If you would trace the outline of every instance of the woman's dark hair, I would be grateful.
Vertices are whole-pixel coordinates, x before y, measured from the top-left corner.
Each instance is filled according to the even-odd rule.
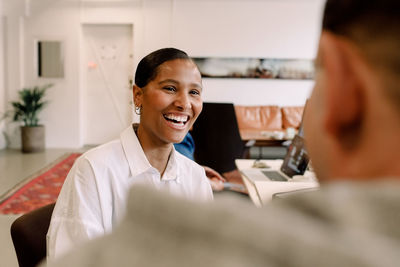
[[[178,59],[182,59],[191,60],[189,56],[185,52],[175,48],[162,48],[151,53],[142,59],[139,63],[136,70],[135,77],[135,84],[141,88],[145,86],[152,80],[157,76],[158,71],[158,67],[165,62],[172,60]]]

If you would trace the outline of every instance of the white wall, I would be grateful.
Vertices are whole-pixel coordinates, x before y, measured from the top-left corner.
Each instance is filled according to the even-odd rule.
[[[42,121],[46,126],[46,146],[51,147],[78,147],[82,145],[82,128],[84,109],[83,102],[81,69],[81,25],[87,23],[115,23],[134,24],[134,35],[133,49],[135,66],[146,53],[165,46],[173,46],[186,50],[191,56],[206,57],[211,56],[224,57],[314,58],[319,35],[320,22],[323,0],[249,0],[245,1],[231,0],[129,0],[121,1],[35,0],[31,6],[22,7],[25,17],[12,11],[7,14],[7,55],[14,60],[7,61],[8,100],[15,96],[18,89],[24,86],[53,82],[55,86],[49,92],[50,106],[41,114]],[[306,81],[239,79],[204,79],[204,100],[249,105],[257,104],[302,105],[308,96],[314,82]],[[33,42],[37,39],[60,39],[65,42],[65,79],[46,80],[35,77],[33,58]]]
[[[5,111],[6,107],[5,93],[4,80],[4,25],[3,8],[3,4],[1,0],[0,3],[0,118],[1,118]],[[4,149],[6,146],[6,142],[3,134],[4,128],[4,122],[0,120],[0,149]]]
[[[16,0],[12,1],[2,1],[2,7],[3,17],[2,24],[3,24],[1,37],[2,35],[3,55],[3,62],[2,80],[3,90],[2,95],[5,97],[4,110],[10,107],[8,102],[16,98],[18,89],[22,86],[22,77],[23,71],[21,71],[23,53],[21,48],[23,43],[23,22],[22,17],[24,13],[24,5],[23,0]],[[18,124],[12,123],[3,128],[4,132],[10,137],[11,145],[13,147],[20,146],[20,134]]]
[[[47,147],[77,147],[80,142],[80,106],[79,73],[77,70],[79,66],[79,34],[80,25],[79,22],[80,18],[78,2],[61,2],[55,5],[51,5],[47,8],[43,9],[36,13],[32,10],[30,15],[25,18],[25,43],[24,86],[30,86],[40,84],[54,83],[54,86],[47,91],[47,99],[49,99],[49,103],[45,110],[41,113],[41,123],[46,125],[46,143]],[[64,78],[37,78],[37,70],[34,63],[34,45],[36,40],[58,40],[63,42],[65,58]]]
[[[300,58],[311,59],[315,57],[320,28],[320,19],[323,1],[316,0],[282,1],[261,1],[257,0],[241,1],[219,1],[205,0],[200,3],[198,1],[191,0],[187,1],[177,1],[173,11],[172,38],[173,45],[181,47],[194,56],[282,58]],[[280,105],[302,105],[309,93],[314,82],[308,81],[240,79],[205,79],[205,100],[210,101],[227,101],[247,105],[273,104]]]

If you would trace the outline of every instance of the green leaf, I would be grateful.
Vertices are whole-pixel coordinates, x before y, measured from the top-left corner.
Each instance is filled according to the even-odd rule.
[[[43,99],[46,95],[47,89],[53,86],[53,84],[48,84],[41,86],[35,86],[32,88],[24,88],[18,92],[19,100],[11,102],[11,105],[13,109],[12,111],[6,113],[5,116],[12,117],[14,121],[20,121],[24,122],[25,126],[37,126],[39,122],[38,116],[40,111],[46,106],[48,102]]]

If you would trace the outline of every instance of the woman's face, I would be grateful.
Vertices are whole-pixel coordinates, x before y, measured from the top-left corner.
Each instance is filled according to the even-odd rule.
[[[142,107],[141,114],[140,126],[144,131],[154,142],[162,144],[171,143],[177,143],[181,142],[197,118],[202,109],[202,86],[201,75],[195,64],[191,60],[177,59],[165,62],[159,66],[157,76],[143,88],[134,87],[135,104]]]

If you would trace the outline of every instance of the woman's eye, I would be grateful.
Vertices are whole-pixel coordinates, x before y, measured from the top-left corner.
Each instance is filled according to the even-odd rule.
[[[166,86],[162,88],[166,89],[165,90],[173,92],[176,91],[176,88],[171,86]]]
[[[200,95],[200,91],[196,90],[192,90],[191,89],[190,94],[195,95]]]

